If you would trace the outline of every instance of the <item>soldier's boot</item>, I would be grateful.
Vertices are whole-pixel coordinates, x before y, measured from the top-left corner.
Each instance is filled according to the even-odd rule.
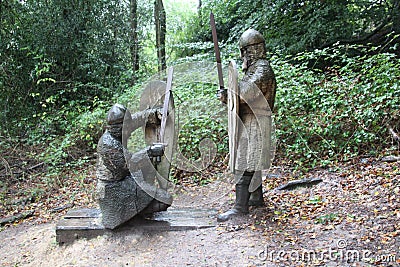
[[[249,206],[248,204],[250,195],[249,190],[249,185],[251,177],[247,176],[243,176],[235,186],[236,190],[236,195],[235,204],[233,208],[217,216],[217,220],[218,222],[222,222],[226,221],[235,216],[240,215],[247,214],[249,211]]]
[[[260,185],[254,192],[250,193],[249,204],[248,202],[249,206],[261,207],[264,206],[263,193],[262,189],[262,185]]]

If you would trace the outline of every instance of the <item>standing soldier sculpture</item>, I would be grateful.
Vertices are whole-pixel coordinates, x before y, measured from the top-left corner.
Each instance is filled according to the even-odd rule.
[[[226,221],[234,216],[249,213],[249,206],[264,206],[262,187],[261,171],[270,168],[272,158],[271,147],[272,115],[276,89],[276,82],[274,73],[266,57],[265,39],[257,30],[249,29],[242,34],[239,41],[240,52],[243,63],[242,68],[245,73],[244,77],[238,83],[236,66],[234,62],[230,62],[229,79],[229,86],[228,91],[220,86],[218,97],[221,101],[228,104],[230,151],[230,168],[234,175],[236,186],[236,198],[234,207],[218,216],[217,220],[221,222]]]

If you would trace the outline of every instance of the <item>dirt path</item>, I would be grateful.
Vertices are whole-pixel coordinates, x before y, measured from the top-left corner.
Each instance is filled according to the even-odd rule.
[[[2,247],[1,260],[2,266],[247,266],[250,256],[255,257],[257,249],[254,245],[260,236],[250,231],[225,232],[215,229],[205,229],[196,231],[156,233],[152,234],[133,231],[126,235],[103,236],[93,240],[80,240],[71,245],[59,247],[55,242],[55,224],[47,224],[38,226],[28,226],[22,225],[1,233],[2,243],[7,246]]]
[[[3,240],[0,251],[0,261],[3,266],[247,266],[251,257],[255,259],[257,250],[255,246],[260,238],[260,234],[247,228],[249,217],[238,218],[235,224],[222,224],[218,227],[191,231],[161,232],[141,232],[134,229],[128,232],[110,234],[89,240],[79,240],[70,245],[60,246],[55,241],[55,223],[36,225],[30,225],[26,223],[0,231],[0,239]],[[223,183],[217,181],[207,186],[186,188],[182,189],[175,200],[175,207],[208,207],[217,209],[232,201],[232,195],[226,194],[218,194],[222,186],[227,193],[231,185]]]
[[[265,193],[266,207],[251,210],[250,215],[212,228],[193,231],[145,233],[134,230],[128,233],[117,233],[88,240],[80,240],[68,246],[58,246],[55,241],[55,222],[46,224],[32,225],[26,223],[6,229],[0,233],[0,266],[7,266],[400,266],[400,163],[381,163],[371,159],[355,165],[341,166],[334,170],[319,171],[309,175],[322,178],[323,182],[311,188],[301,188],[290,191],[278,191],[270,190],[287,179],[294,179],[278,168],[274,171],[280,172],[279,181],[265,181],[265,188],[269,190]],[[219,181],[215,181],[206,186],[196,186],[181,188],[174,202],[177,207],[181,205],[199,207],[203,205],[221,210],[229,206],[233,200],[232,187]],[[226,193],[221,195],[221,190]]]

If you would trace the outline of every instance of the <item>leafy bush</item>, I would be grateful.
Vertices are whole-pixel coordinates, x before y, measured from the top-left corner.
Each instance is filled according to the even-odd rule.
[[[297,163],[297,166],[314,166],[325,165],[338,160],[345,160],[351,157],[362,155],[379,155],[386,148],[390,148],[391,142],[388,126],[392,126],[395,130],[400,131],[399,119],[400,93],[398,82],[400,75],[400,62],[390,53],[350,57],[336,51],[341,47],[299,54],[295,57],[283,59],[275,56],[272,60],[278,81],[276,122],[278,139],[282,156]],[[324,72],[308,68],[309,59],[329,58],[340,63]],[[292,62],[300,62],[297,66]]]
[[[384,154],[386,149],[398,150],[390,136],[388,126],[396,132],[400,131],[399,117],[400,93],[398,82],[400,75],[400,62],[394,55],[389,53],[357,56],[348,56],[345,47],[332,48],[299,54],[293,57],[271,56],[271,63],[276,74],[278,85],[275,114],[276,134],[278,145],[277,161],[285,159],[299,169],[328,165],[357,156]],[[48,144],[41,156],[55,170],[60,167],[75,161],[93,151],[104,128],[106,113],[113,103],[121,103],[127,105],[138,102],[138,91],[141,85],[129,88],[108,101],[93,98],[90,106],[85,102],[74,101],[57,108],[51,99],[43,102],[48,107],[44,112],[32,115],[40,117],[39,122],[31,132],[28,141],[35,145],[44,143]],[[228,142],[226,109],[215,97],[216,85],[205,82],[209,79],[206,73],[200,71],[205,78],[199,82],[182,75],[174,85],[179,150],[189,160],[196,161],[200,155],[200,142],[206,138],[210,139],[217,149],[217,160],[222,160],[228,154]],[[316,68],[320,61],[331,62],[330,67],[323,71]],[[234,53],[231,46],[226,47],[234,57]],[[29,123],[28,119],[19,123]]]
[[[216,99],[215,94],[216,87],[210,84],[198,83],[192,83],[175,89],[176,95],[177,120],[178,128],[178,147],[183,155],[188,159],[195,160],[200,157],[200,150],[199,143],[206,138],[216,145],[217,151],[217,158],[225,157],[227,150],[227,146],[228,142],[227,138],[227,120],[225,107]]]

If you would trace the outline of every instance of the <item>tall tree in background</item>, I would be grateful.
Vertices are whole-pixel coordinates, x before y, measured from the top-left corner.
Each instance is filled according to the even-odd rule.
[[[199,19],[200,18],[202,17],[202,0],[199,0],[198,3],[197,10]]]
[[[161,71],[165,69],[166,69],[166,51],[165,46],[166,24],[166,14],[164,6],[162,0],[155,0],[154,5],[154,13],[156,32],[156,46],[158,62],[158,70]]]
[[[139,46],[137,30],[138,23],[137,16],[137,0],[130,0],[130,40],[129,45],[131,57],[131,61],[133,74],[132,79],[132,83],[136,83],[135,82],[137,78],[136,72],[139,70],[139,57],[138,48]]]

